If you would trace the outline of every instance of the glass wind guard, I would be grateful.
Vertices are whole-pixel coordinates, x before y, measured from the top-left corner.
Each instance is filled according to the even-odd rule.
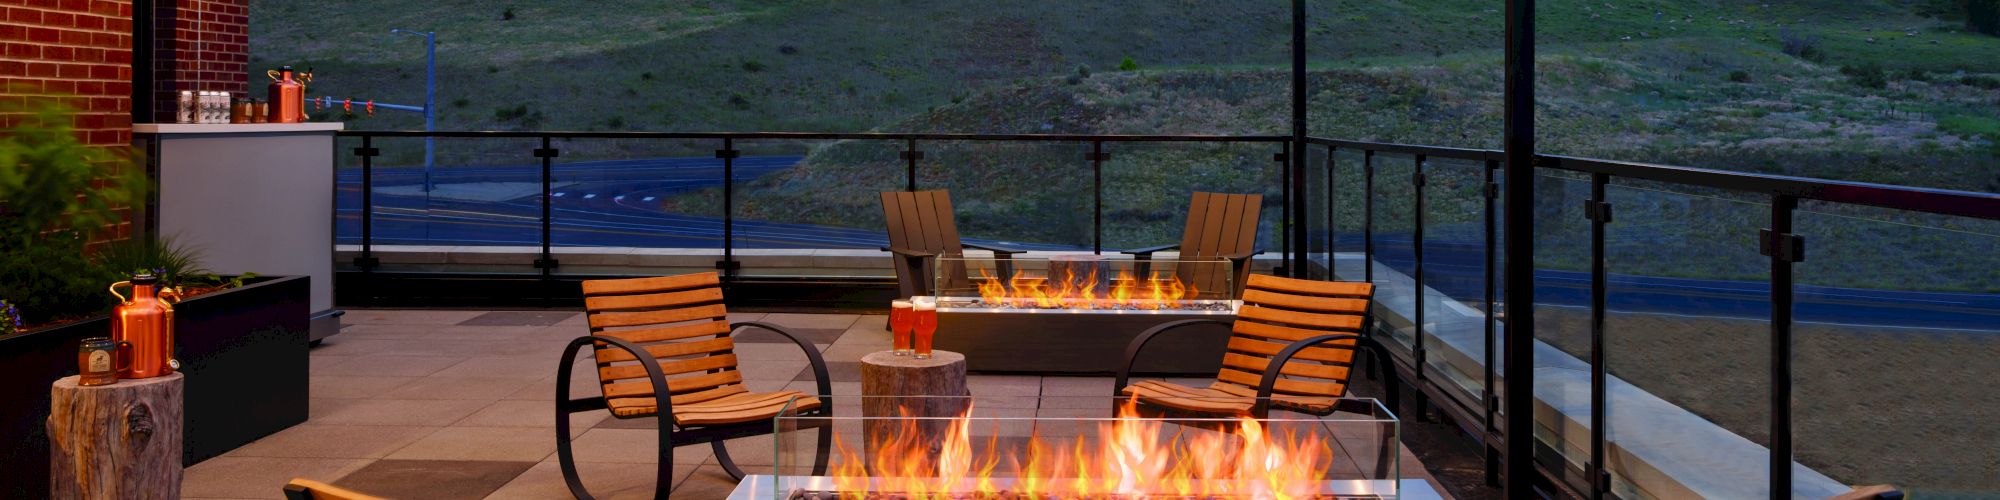
[[[1113,397],[817,397],[822,404],[808,412],[786,412],[775,419],[774,476],[755,488],[776,499],[946,498],[1095,499],[1204,498],[1396,498],[1398,493],[1399,424],[1388,410],[1372,399],[1319,400],[1337,410],[1318,415],[1273,408],[1265,418],[1221,417]],[[1175,405],[1251,405],[1253,398],[1173,400]]]
[[[1020,311],[1053,310],[1116,312],[1166,312],[1233,314],[1236,305],[1233,261],[1222,258],[1158,259],[1148,260],[1116,259],[1094,254],[1078,254],[1030,258],[954,257],[938,258],[932,267],[939,310],[967,311]]]

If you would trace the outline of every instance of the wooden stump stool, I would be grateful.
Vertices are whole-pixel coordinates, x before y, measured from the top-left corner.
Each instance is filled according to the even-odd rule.
[[[51,386],[52,410],[46,426],[50,444],[50,486],[51,498],[126,499],[179,498],[183,469],[183,375],[176,373],[160,377],[124,380],[109,385],[80,386],[76,375],[60,379]]]
[[[861,362],[863,405],[863,417],[955,417],[965,412],[970,406],[970,394],[966,384],[966,364],[963,354],[935,349],[930,359],[917,359],[913,356],[897,356],[888,351],[877,352],[865,355]],[[894,440],[906,443],[925,443],[934,458],[939,451],[952,423],[947,420],[910,421],[892,418],[870,418],[864,421],[865,450],[870,464],[877,463],[873,458],[881,444]],[[961,396],[932,398],[897,398],[892,396]],[[896,433],[912,431],[915,435],[899,437]]]

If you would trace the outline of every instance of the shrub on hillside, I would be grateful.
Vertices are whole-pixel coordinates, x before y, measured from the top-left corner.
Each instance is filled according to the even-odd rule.
[[[1788,27],[1780,29],[1778,35],[1782,45],[1783,53],[1805,60],[1817,62],[1824,59],[1824,54],[1818,47],[1819,37],[1795,32]]]
[[[763,63],[755,60],[746,60],[741,64],[741,68],[745,71],[754,73],[763,71],[766,67]]]
[[[1743,83],[1747,83],[1751,81],[1750,75],[1745,71],[1741,70],[1737,70],[1731,72],[1728,76],[1728,80],[1732,82]]]
[[[1967,75],[1960,78],[1959,83],[1963,85],[1976,87],[1989,90],[1996,89],[2000,89],[2000,78],[1981,75]]]
[[[1841,73],[1848,76],[1848,81],[1856,86],[1879,89],[1886,88],[1888,79],[1882,68],[1877,64],[1871,62],[1856,66],[1844,66],[1840,69]]]
[[[1119,64],[1118,69],[1121,71],[1133,71],[1139,69],[1139,65],[1132,56],[1125,56]]]

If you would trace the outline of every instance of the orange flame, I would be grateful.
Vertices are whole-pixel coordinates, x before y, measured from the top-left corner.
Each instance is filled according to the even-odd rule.
[[[981,268],[976,287],[982,301],[1007,307],[1053,309],[1171,309],[1179,302],[1198,298],[1199,290],[1192,284],[1173,276],[1163,277],[1157,270],[1144,280],[1135,279],[1131,273],[1122,270],[1112,280],[1107,290],[1102,286],[1096,273],[1086,273],[1080,276],[1072,270],[1064,270],[1060,279],[1032,276],[1025,271],[1018,270],[1010,277],[1004,280]]]
[[[1242,418],[1227,432],[1194,428],[1167,429],[1160,420],[1138,419],[1129,399],[1113,421],[1098,424],[1095,434],[1044,439],[1039,425],[1025,443],[1003,453],[997,432],[986,440],[983,453],[974,451],[969,408],[955,419],[899,419],[891,430],[880,433],[868,445],[865,460],[843,444],[836,447],[836,460],[828,475],[843,499],[864,499],[870,492],[900,494],[907,498],[998,498],[1003,491],[1019,494],[1016,498],[1081,498],[1228,497],[1294,499],[1317,497],[1333,458],[1332,444],[1311,433],[1284,432],[1281,436],[1270,434],[1258,420]],[[1075,439],[1068,447],[1057,444],[1064,439]],[[834,443],[843,443],[836,432]]]

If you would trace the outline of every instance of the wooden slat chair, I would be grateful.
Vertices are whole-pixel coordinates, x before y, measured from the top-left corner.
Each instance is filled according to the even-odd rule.
[[[943,287],[955,289],[969,287],[970,280],[963,262],[949,262],[941,275],[936,267],[939,257],[956,258],[964,256],[964,249],[985,250],[993,253],[1002,276],[1012,276],[1011,257],[1023,251],[962,242],[955,227],[953,210],[948,192],[943,190],[926,191],[893,191],[880,193],[890,242],[883,250],[894,254],[894,267],[899,285],[899,296],[934,295],[934,279],[944,277]]]
[[[1243,302],[1233,323],[1207,319],[1172,321],[1148,329],[1133,340],[1115,382],[1114,395],[1134,399],[1140,404],[1198,416],[1266,418],[1270,408],[1322,416],[1343,410],[1365,412],[1366,403],[1345,398],[1357,346],[1375,349],[1378,356],[1384,353],[1373,337],[1362,335],[1374,287],[1369,283],[1313,281],[1254,274],[1246,279]],[[1144,346],[1158,334],[1177,328],[1204,323],[1230,326],[1232,331],[1216,381],[1205,387],[1192,387],[1149,379],[1128,385],[1131,367]],[[1387,391],[1389,408],[1396,405],[1395,391]]]
[[[285,485],[282,490],[284,497],[288,500],[386,500],[380,497],[365,494],[313,480],[301,478],[294,478]]]
[[[724,439],[774,433],[773,418],[781,413],[809,418],[800,421],[800,428],[824,426],[833,406],[821,399],[831,393],[826,364],[815,346],[782,326],[758,322],[728,323],[718,274],[711,272],[679,276],[585,281],[582,286],[591,334],[571,341],[562,356],[556,383],[556,433],[559,463],[570,490],[579,498],[590,498],[577,474],[571,449],[568,414],[607,408],[615,418],[657,418],[660,432],[656,497],[665,498],[671,486],[673,448],[678,445],[709,443],[723,469],[739,481],[744,475],[729,456]],[[763,328],[788,338],[803,350],[816,378],[818,394],[803,394],[797,391],[753,392],[744,387],[731,335],[744,328]],[[578,350],[591,345],[602,396],[570,400],[569,379]],[[815,475],[823,473],[832,433],[820,428]]]
[[[1225,284],[1234,283],[1229,294],[1232,299],[1243,287],[1243,282],[1249,274],[1251,258],[1262,251],[1256,247],[1262,196],[1257,194],[1233,194],[1194,192],[1192,196],[1181,243],[1122,251],[1137,260],[1149,261],[1154,253],[1178,248],[1181,259],[1190,260],[1221,258],[1230,260],[1232,269],[1226,274],[1210,266],[1192,266],[1177,270],[1182,281],[1191,284],[1201,290],[1222,290]],[[1141,263],[1135,269],[1142,278],[1151,272],[1149,264]]]

